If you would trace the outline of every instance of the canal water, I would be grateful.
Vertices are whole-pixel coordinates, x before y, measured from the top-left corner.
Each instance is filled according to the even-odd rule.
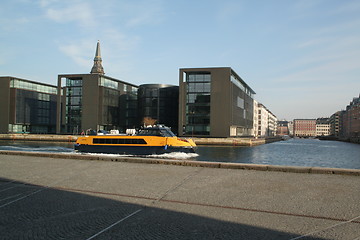
[[[199,147],[199,156],[196,158],[200,161],[236,162],[241,163],[266,164],[273,165],[302,166],[359,169],[360,169],[360,145],[358,144],[335,141],[321,141],[317,139],[290,139],[290,140],[271,143],[253,147]]]
[[[324,167],[339,168],[360,169],[360,145],[358,144],[334,141],[322,141],[315,139],[290,139],[290,140],[271,143],[258,146],[250,147],[216,146],[198,146],[197,155],[190,155],[178,154],[162,156],[155,156],[158,157],[188,159],[202,161],[247,163],[276,165],[299,166]],[[26,151],[45,152],[69,153],[73,152],[73,144],[69,143],[54,143],[34,142],[0,141],[0,150]]]

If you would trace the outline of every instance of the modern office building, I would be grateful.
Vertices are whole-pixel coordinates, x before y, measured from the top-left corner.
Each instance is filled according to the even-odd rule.
[[[0,118],[0,133],[55,133],[56,119],[56,112],[57,90],[56,86],[41,83],[14,77],[6,76],[8,77],[0,77],[0,107],[1,111]]]
[[[139,125],[137,113],[137,94],[138,86],[110,77],[104,75],[104,70],[102,66],[102,61],[100,51],[100,45],[98,41],[93,66],[90,74],[68,74],[58,75],[58,104],[56,132],[60,133],[79,134],[84,131],[91,129],[96,131],[101,130],[109,130],[116,129],[123,133],[128,128],[133,128]]]
[[[251,136],[253,129],[253,105],[254,101],[253,97],[255,93],[235,71],[229,67],[219,67],[215,68],[184,68],[179,70],[179,135],[215,137],[226,137]]]
[[[316,119],[294,119],[293,124],[294,132],[294,136],[297,137],[315,137],[316,135]]]
[[[178,129],[178,109],[179,88],[178,86],[163,84],[144,84],[139,86],[138,91],[138,122],[142,123],[145,118],[150,118],[155,120],[159,124],[163,124],[171,128],[174,133],[177,133]]]

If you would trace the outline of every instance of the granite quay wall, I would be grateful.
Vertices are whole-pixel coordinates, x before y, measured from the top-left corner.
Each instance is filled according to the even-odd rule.
[[[0,140],[11,140],[16,141],[14,140],[27,141],[41,141],[60,142],[74,142],[77,140],[78,136],[68,135],[59,135],[39,134],[0,134]]]
[[[269,171],[281,172],[298,173],[325,174],[347,175],[356,176],[360,176],[360,169],[325,168],[319,167],[282,166],[276,165],[254,164],[233,163],[223,162],[209,162],[186,160],[167,159],[157,158],[133,157],[119,156],[97,155],[93,154],[67,153],[66,154],[62,153],[25,152],[19,151],[0,151],[0,155],[8,155],[29,156],[36,157],[57,158],[66,159],[89,160],[120,162],[151,164],[176,165],[181,166],[199,167],[210,168],[233,169],[246,170]]]
[[[349,138],[343,138],[345,139],[340,138],[340,142],[341,141],[347,142],[360,144],[360,137],[351,137]]]

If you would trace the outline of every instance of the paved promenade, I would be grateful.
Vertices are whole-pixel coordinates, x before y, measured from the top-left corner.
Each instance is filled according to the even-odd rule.
[[[290,173],[278,171],[263,171],[169,165],[90,160],[82,160],[0,154],[0,239],[345,239],[360,239],[360,176],[329,174]]]

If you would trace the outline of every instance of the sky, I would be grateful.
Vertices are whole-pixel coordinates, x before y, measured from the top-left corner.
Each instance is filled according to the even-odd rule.
[[[135,85],[155,83],[178,85],[180,68],[218,67],[230,67],[256,92],[255,100],[264,104],[279,120],[285,119],[329,117],[337,111],[345,109],[352,99],[359,96],[360,90],[360,1],[354,0],[180,0],[2,0],[0,10],[0,76],[11,76],[56,85],[58,74],[70,74],[89,73],[93,64],[97,41],[100,40],[102,61],[106,75]]]

